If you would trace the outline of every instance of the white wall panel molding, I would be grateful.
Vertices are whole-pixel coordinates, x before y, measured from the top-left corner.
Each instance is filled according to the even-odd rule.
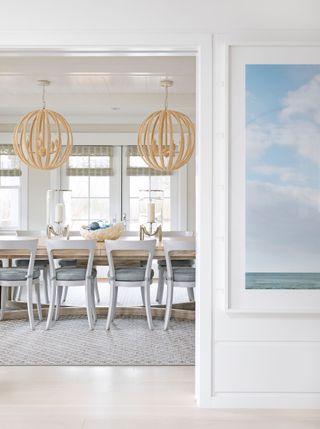
[[[228,81],[229,73],[226,55],[230,46],[278,46],[288,44],[303,46],[320,44],[320,31],[293,32],[245,32],[215,37],[215,90],[214,100],[215,122],[214,165],[214,255],[215,266],[214,273],[215,295],[213,380],[212,407],[220,408],[320,408],[320,315],[303,313],[287,314],[280,311],[276,314],[256,312],[249,313],[226,312],[226,302],[228,279],[229,237],[232,232],[228,229],[229,169],[229,122],[230,116],[228,86],[223,83]],[[221,139],[224,133],[225,140]]]

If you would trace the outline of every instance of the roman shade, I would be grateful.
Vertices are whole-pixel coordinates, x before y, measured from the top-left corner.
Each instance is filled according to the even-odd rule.
[[[126,151],[127,163],[127,167],[126,171],[128,176],[167,176],[173,174],[169,172],[155,170],[147,166],[147,165],[143,160],[138,152],[138,148],[135,144],[131,146],[127,146]]]
[[[67,176],[112,176],[113,174],[112,162],[113,156],[113,147],[105,145],[73,145],[72,153],[68,159],[66,171]]]
[[[23,175],[21,170],[19,158],[15,154],[13,146],[10,144],[3,144],[1,145],[0,146],[0,176],[10,176],[15,177]]]

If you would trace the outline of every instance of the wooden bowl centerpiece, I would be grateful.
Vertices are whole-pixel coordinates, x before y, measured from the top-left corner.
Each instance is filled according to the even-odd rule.
[[[88,239],[93,239],[102,242],[105,240],[115,240],[119,238],[125,229],[124,224],[121,222],[115,224],[111,226],[100,227],[98,223],[94,222],[89,227],[83,226],[80,229],[80,233],[83,238]]]

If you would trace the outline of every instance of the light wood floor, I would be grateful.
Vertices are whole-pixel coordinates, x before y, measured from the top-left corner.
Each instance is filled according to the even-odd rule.
[[[0,367],[0,429],[75,429],[159,429],[315,429],[320,429],[320,411],[216,411],[196,408],[194,400],[194,369],[190,367]]]

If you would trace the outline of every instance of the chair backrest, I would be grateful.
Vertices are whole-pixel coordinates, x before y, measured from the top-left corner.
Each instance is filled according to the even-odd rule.
[[[11,249],[12,250],[29,251],[30,255],[29,258],[29,262],[27,276],[32,278],[33,274],[35,259],[37,250],[38,240],[37,238],[29,239],[21,239],[18,237],[14,239],[0,239],[0,250],[5,250],[9,253]]]
[[[134,237],[139,238],[139,231],[124,231],[121,235],[121,237]]]
[[[46,231],[40,230],[16,230],[16,235],[19,237],[42,237],[46,236]]]
[[[69,237],[77,237],[81,236],[80,231],[69,231]]]
[[[55,276],[55,272],[56,268],[54,263],[54,259],[53,252],[61,250],[77,250],[79,251],[84,250],[88,251],[88,257],[86,273],[86,278],[89,278],[92,274],[93,263],[96,246],[96,240],[74,240],[56,239],[52,239],[47,241],[47,249],[50,268],[50,274],[53,279]]]
[[[194,237],[194,232],[190,231],[162,231],[162,235],[164,238],[167,237]]]
[[[154,255],[156,243],[155,239],[150,240],[106,240],[105,243],[109,266],[111,278],[115,278],[115,268],[113,256],[113,252],[116,251],[122,252],[127,251],[131,252],[138,251],[148,254],[148,258],[146,266],[145,277],[146,280],[150,278],[152,262]]]
[[[195,243],[195,239],[189,239],[187,240],[164,240],[163,242],[164,250],[165,254],[166,264],[168,275],[169,278],[173,278],[173,274],[171,257],[171,253],[185,251],[195,251],[196,244]]]

